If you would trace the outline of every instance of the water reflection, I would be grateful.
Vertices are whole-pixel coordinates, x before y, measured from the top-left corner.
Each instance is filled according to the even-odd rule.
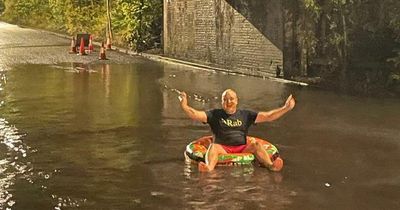
[[[31,170],[29,166],[20,160],[27,157],[27,147],[22,143],[21,139],[22,135],[18,133],[18,129],[13,126],[10,126],[8,122],[4,118],[0,118],[0,209],[6,209],[11,208],[15,203],[12,192],[13,186],[18,175],[22,175]],[[5,105],[4,88],[7,82],[6,72],[0,69],[0,110]]]
[[[105,98],[109,98],[110,94],[110,72],[110,65],[108,64],[103,64],[101,67],[101,73],[103,81],[104,87],[104,92]]]
[[[184,182],[184,198],[187,206],[196,209],[214,209],[223,208],[228,206],[232,209],[242,209],[251,207],[253,209],[285,209],[292,201],[290,190],[285,188],[282,184],[283,178],[282,174],[269,172],[265,169],[252,165],[230,166],[222,166],[210,173],[199,173],[195,164],[187,163],[184,168],[184,174],[187,179]]]
[[[155,142],[163,138],[160,131],[159,122],[161,118],[161,109],[163,105],[161,91],[158,85],[158,78],[162,77],[162,73],[157,69],[149,69],[145,71],[138,71],[141,67],[125,65],[116,65],[111,68],[109,64],[99,65],[76,64],[69,64],[56,66],[36,65],[29,66],[29,70],[23,67],[18,67],[13,71],[9,72],[13,81],[31,78],[32,82],[12,83],[8,84],[7,90],[14,90],[7,93],[7,98],[15,111],[6,113],[8,118],[15,119],[17,113],[24,116],[23,119],[35,119],[34,121],[26,120],[18,121],[18,126],[28,133],[27,137],[38,151],[35,155],[36,162],[45,163],[46,170],[39,170],[37,164],[30,182],[35,185],[28,192],[40,191],[51,196],[36,202],[37,206],[52,206],[56,208],[88,206],[94,205],[98,202],[116,198],[121,192],[126,190],[127,183],[120,180],[130,180],[131,174],[139,175],[135,170],[139,169],[138,161],[152,160],[160,151],[165,150],[162,145],[156,146]],[[27,206],[29,195],[26,200],[20,199],[17,205],[21,208]],[[109,206],[116,206],[119,199],[115,202],[109,202]],[[141,184],[133,182],[132,189]],[[126,197],[118,197],[122,200],[131,198]],[[160,196],[157,192],[151,196]],[[103,193],[97,194],[100,189]]]
[[[15,203],[12,192],[13,192],[13,185],[15,185],[16,180],[22,177],[29,180],[31,175],[32,168],[30,163],[24,160],[27,156],[29,147],[25,145],[22,141],[23,134],[19,134],[17,127],[10,126],[8,122],[4,119],[0,118],[0,147],[1,151],[0,162],[0,208],[4,209],[12,207]]]

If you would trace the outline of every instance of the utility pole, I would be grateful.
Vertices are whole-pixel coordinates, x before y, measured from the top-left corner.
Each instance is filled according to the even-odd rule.
[[[110,5],[110,1],[112,0],[106,0],[106,6],[107,12],[106,10],[107,16],[107,24],[106,33],[106,37],[108,37],[112,40],[113,39],[112,32],[111,18],[110,9],[111,11]]]
[[[140,5],[140,13],[138,15],[138,26],[139,24],[138,30],[137,32],[138,36],[136,44],[136,50],[137,52],[141,52],[143,50],[142,46],[143,42],[142,37],[142,28],[143,14],[144,0],[141,0],[139,1]]]

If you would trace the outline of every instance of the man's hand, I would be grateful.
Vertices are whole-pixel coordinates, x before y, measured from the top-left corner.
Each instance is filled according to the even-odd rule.
[[[181,105],[187,105],[187,97],[186,93],[182,91],[181,93],[180,91],[178,98],[181,103]]]
[[[295,104],[295,100],[291,94],[287,99],[285,103],[284,107],[290,109],[288,110],[292,110],[294,108]]]

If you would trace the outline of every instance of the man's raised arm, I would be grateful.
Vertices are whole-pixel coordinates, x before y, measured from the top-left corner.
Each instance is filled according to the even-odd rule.
[[[187,96],[185,92],[180,92],[179,99],[181,103],[181,107],[188,116],[193,120],[205,123],[207,122],[207,116],[205,112],[206,111],[200,111],[193,108],[188,105]]]
[[[290,95],[287,99],[285,105],[281,107],[270,111],[264,112],[259,112],[255,121],[255,123],[257,123],[268,122],[273,121],[279,118],[289,111],[293,109],[295,105],[295,101],[292,95]]]

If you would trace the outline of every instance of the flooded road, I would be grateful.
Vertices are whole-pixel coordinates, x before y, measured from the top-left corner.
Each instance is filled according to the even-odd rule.
[[[127,64],[79,62],[61,59],[58,63],[44,61],[19,63],[8,54],[11,49],[1,48],[2,62],[0,81],[0,209],[23,209],[365,209],[400,209],[400,181],[400,99],[354,97],[251,77],[246,77],[153,62],[137,57],[130,57]],[[198,109],[208,109],[220,106],[220,93],[227,88],[234,88],[239,95],[239,107],[265,111],[282,105],[289,94],[293,93],[297,101],[296,108],[278,121],[254,126],[249,130],[251,135],[267,139],[276,145],[285,161],[283,172],[275,173],[253,165],[245,166],[219,167],[211,174],[199,173],[196,166],[184,163],[183,152],[188,142],[210,133],[208,126],[192,121],[181,111],[175,90],[186,91],[189,96],[189,104]]]

